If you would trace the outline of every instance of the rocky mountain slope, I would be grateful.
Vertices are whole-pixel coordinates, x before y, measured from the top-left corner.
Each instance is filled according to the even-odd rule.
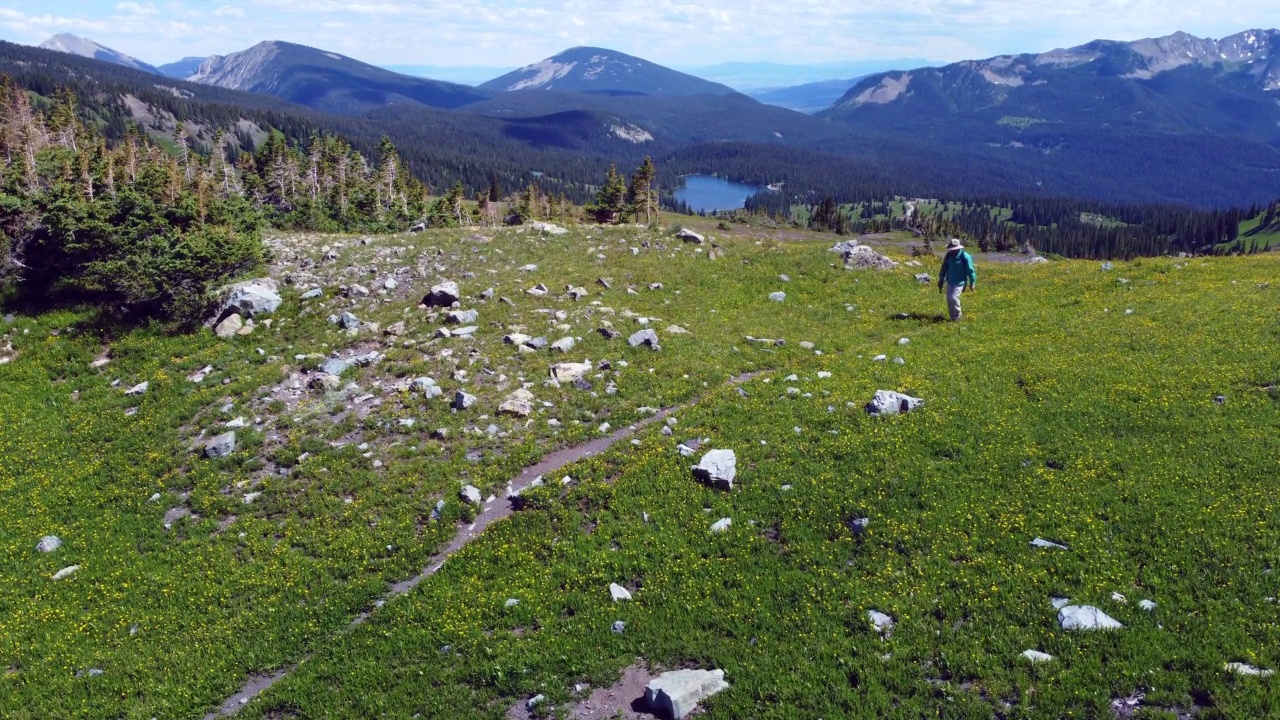
[[[402,75],[334,53],[280,41],[266,41],[241,52],[207,58],[188,79],[193,82],[238,90],[270,94],[288,101],[337,114],[359,114],[375,108],[403,104],[440,108],[455,108],[487,98],[487,94],[468,86]]]
[[[41,48],[66,53],[135,69],[142,70],[156,74],[162,74],[158,68],[123,53],[104,46],[91,40],[66,33],[62,33],[53,36],[38,46]]]
[[[527,90],[549,90],[617,95],[673,96],[712,95],[728,95],[736,93],[729,87],[670,69],[643,59],[608,49],[589,47],[576,47],[549,58],[514,71],[483,84],[480,88],[494,93]]]

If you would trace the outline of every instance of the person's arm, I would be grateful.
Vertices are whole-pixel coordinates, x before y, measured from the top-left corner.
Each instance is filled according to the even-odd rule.
[[[943,289],[951,255],[949,253],[944,256],[938,278],[938,286],[940,293]]]
[[[966,254],[966,268],[967,272],[966,283],[967,288],[974,289],[976,285],[977,278],[975,265],[971,255]]]

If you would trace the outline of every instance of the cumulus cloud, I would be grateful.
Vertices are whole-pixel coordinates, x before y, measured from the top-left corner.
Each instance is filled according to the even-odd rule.
[[[915,0],[861,0],[857,3],[825,0],[614,0],[604,3],[594,0],[499,0],[463,5],[449,0],[226,0],[220,5],[174,0],[158,5],[147,1],[59,3],[58,16],[47,14],[48,0],[0,0],[0,26],[12,40],[36,43],[52,32],[80,32],[109,46],[156,63],[187,55],[232,52],[270,38],[330,48],[376,64],[489,65],[520,66],[553,54],[572,44],[599,45],[679,67],[735,60],[767,60],[796,63],[912,57],[948,61],[1013,52],[1033,52],[1082,43],[1100,37],[1131,39],[1167,34],[1177,30],[1218,37],[1253,27],[1270,27],[1280,12],[1280,0],[1081,0]]]

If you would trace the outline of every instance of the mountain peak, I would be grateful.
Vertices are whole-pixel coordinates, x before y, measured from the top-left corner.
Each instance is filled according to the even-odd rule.
[[[67,33],[59,33],[40,44],[40,48],[97,60],[109,63],[157,74],[162,74],[157,68],[128,55],[104,46],[92,40]]]
[[[508,92],[526,90],[550,90],[620,95],[680,96],[697,95],[727,95],[736,92],[726,86],[673,70],[640,58],[605,48],[581,46],[570,48],[544,60],[531,64],[481,85],[481,89],[497,92]]]

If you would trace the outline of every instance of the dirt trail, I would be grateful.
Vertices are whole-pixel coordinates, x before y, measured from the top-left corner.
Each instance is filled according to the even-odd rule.
[[[461,528],[452,540],[440,551],[431,558],[421,573],[392,585],[373,609],[354,617],[348,626],[335,633],[329,640],[339,639],[369,619],[385,601],[406,593],[440,570],[448,558],[477,538],[493,523],[514,514],[514,506],[510,498],[499,498],[490,503],[486,503],[472,524]],[[704,398],[698,397],[680,406],[660,410],[653,415],[607,436],[550,453],[537,463],[522,470],[509,484],[515,493],[523,491],[538,477],[552,474],[584,458],[602,453],[620,441],[628,439],[641,430],[663,420],[671,414],[697,405]],[[289,675],[297,666],[292,665],[268,675],[253,675],[242,688],[205,716],[204,720],[216,720],[234,715],[250,701]],[[737,376],[728,381],[726,388],[740,385],[761,374],[754,372]]]

